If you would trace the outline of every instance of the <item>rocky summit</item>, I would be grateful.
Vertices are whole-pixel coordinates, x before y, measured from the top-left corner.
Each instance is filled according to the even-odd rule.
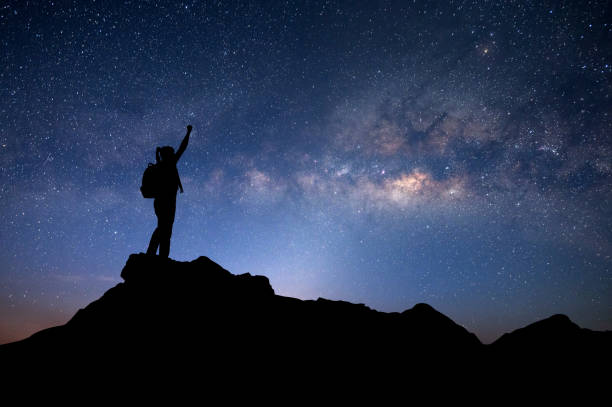
[[[415,371],[427,366],[439,369],[461,366],[475,370],[489,369],[499,363],[527,363],[521,355],[557,357],[561,349],[565,357],[584,354],[610,360],[611,332],[595,332],[580,328],[564,316],[557,315],[503,336],[492,345],[483,345],[476,336],[427,304],[419,304],[403,312],[383,313],[363,305],[323,299],[303,300],[276,295],[266,277],[248,274],[234,275],[205,256],[187,263],[141,254],[132,254],[120,274],[124,281],[110,289],[100,298],[79,311],[65,325],[43,330],[24,340],[0,347],[0,354],[6,362],[20,361],[85,365],[97,364],[115,365],[138,361],[138,366],[152,365],[165,366],[192,364],[219,372],[230,370],[257,373],[263,365],[274,370],[278,375],[315,372],[342,373],[371,376],[382,372]]]

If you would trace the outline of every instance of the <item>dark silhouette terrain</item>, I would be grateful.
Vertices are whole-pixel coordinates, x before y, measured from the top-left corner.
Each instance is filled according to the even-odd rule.
[[[81,369],[89,369],[93,366],[120,366],[127,362],[139,367],[152,365],[174,368],[188,364],[221,375],[239,371],[243,374],[261,375],[264,370],[276,376],[314,374],[331,378],[337,375],[367,377],[412,373],[432,369],[440,374],[447,370],[486,373],[499,368],[534,366],[550,368],[554,365],[604,363],[611,362],[612,331],[596,332],[579,328],[565,316],[557,315],[505,335],[491,345],[483,345],[476,336],[426,304],[418,304],[402,313],[386,313],[373,310],[364,305],[323,299],[303,300],[276,295],[265,276],[233,275],[206,257],[201,257],[191,262],[181,262],[143,254],[132,254],[120,275],[125,281],[108,290],[102,297],[80,310],[65,325],[43,330],[22,341],[0,346],[0,359],[9,363],[44,363],[50,365],[77,366]]]

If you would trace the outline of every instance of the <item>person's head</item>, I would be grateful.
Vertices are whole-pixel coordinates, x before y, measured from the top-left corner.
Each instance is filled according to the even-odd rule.
[[[162,161],[167,161],[173,158],[174,154],[174,150],[173,147],[167,146],[163,147],[162,146],[159,150],[160,152],[160,156]]]

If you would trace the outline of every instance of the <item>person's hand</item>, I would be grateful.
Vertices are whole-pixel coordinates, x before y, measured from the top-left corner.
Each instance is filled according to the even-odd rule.
[[[192,125],[188,125],[187,128],[188,133],[190,133],[192,130]]]

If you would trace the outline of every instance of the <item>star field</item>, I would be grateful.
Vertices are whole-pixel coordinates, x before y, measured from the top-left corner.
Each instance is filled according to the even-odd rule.
[[[581,327],[612,330],[612,19],[607,2],[426,1],[344,2],[174,2],[136,1],[109,2],[93,1],[9,1],[0,6],[0,210],[0,343],[24,338],[37,330],[66,322],[73,314],[120,281],[119,273],[129,254],[144,251],[156,224],[152,201],[143,199],[139,190],[143,169],[154,160],[155,146],[179,146],[187,124],[194,125],[190,143],[178,167],[185,193],[178,196],[170,256],[183,261],[206,255],[234,273],[266,274],[278,294],[314,300],[318,297],[359,302],[383,311],[401,311],[419,302],[428,303],[489,343],[508,331],[557,313],[565,313]]]

